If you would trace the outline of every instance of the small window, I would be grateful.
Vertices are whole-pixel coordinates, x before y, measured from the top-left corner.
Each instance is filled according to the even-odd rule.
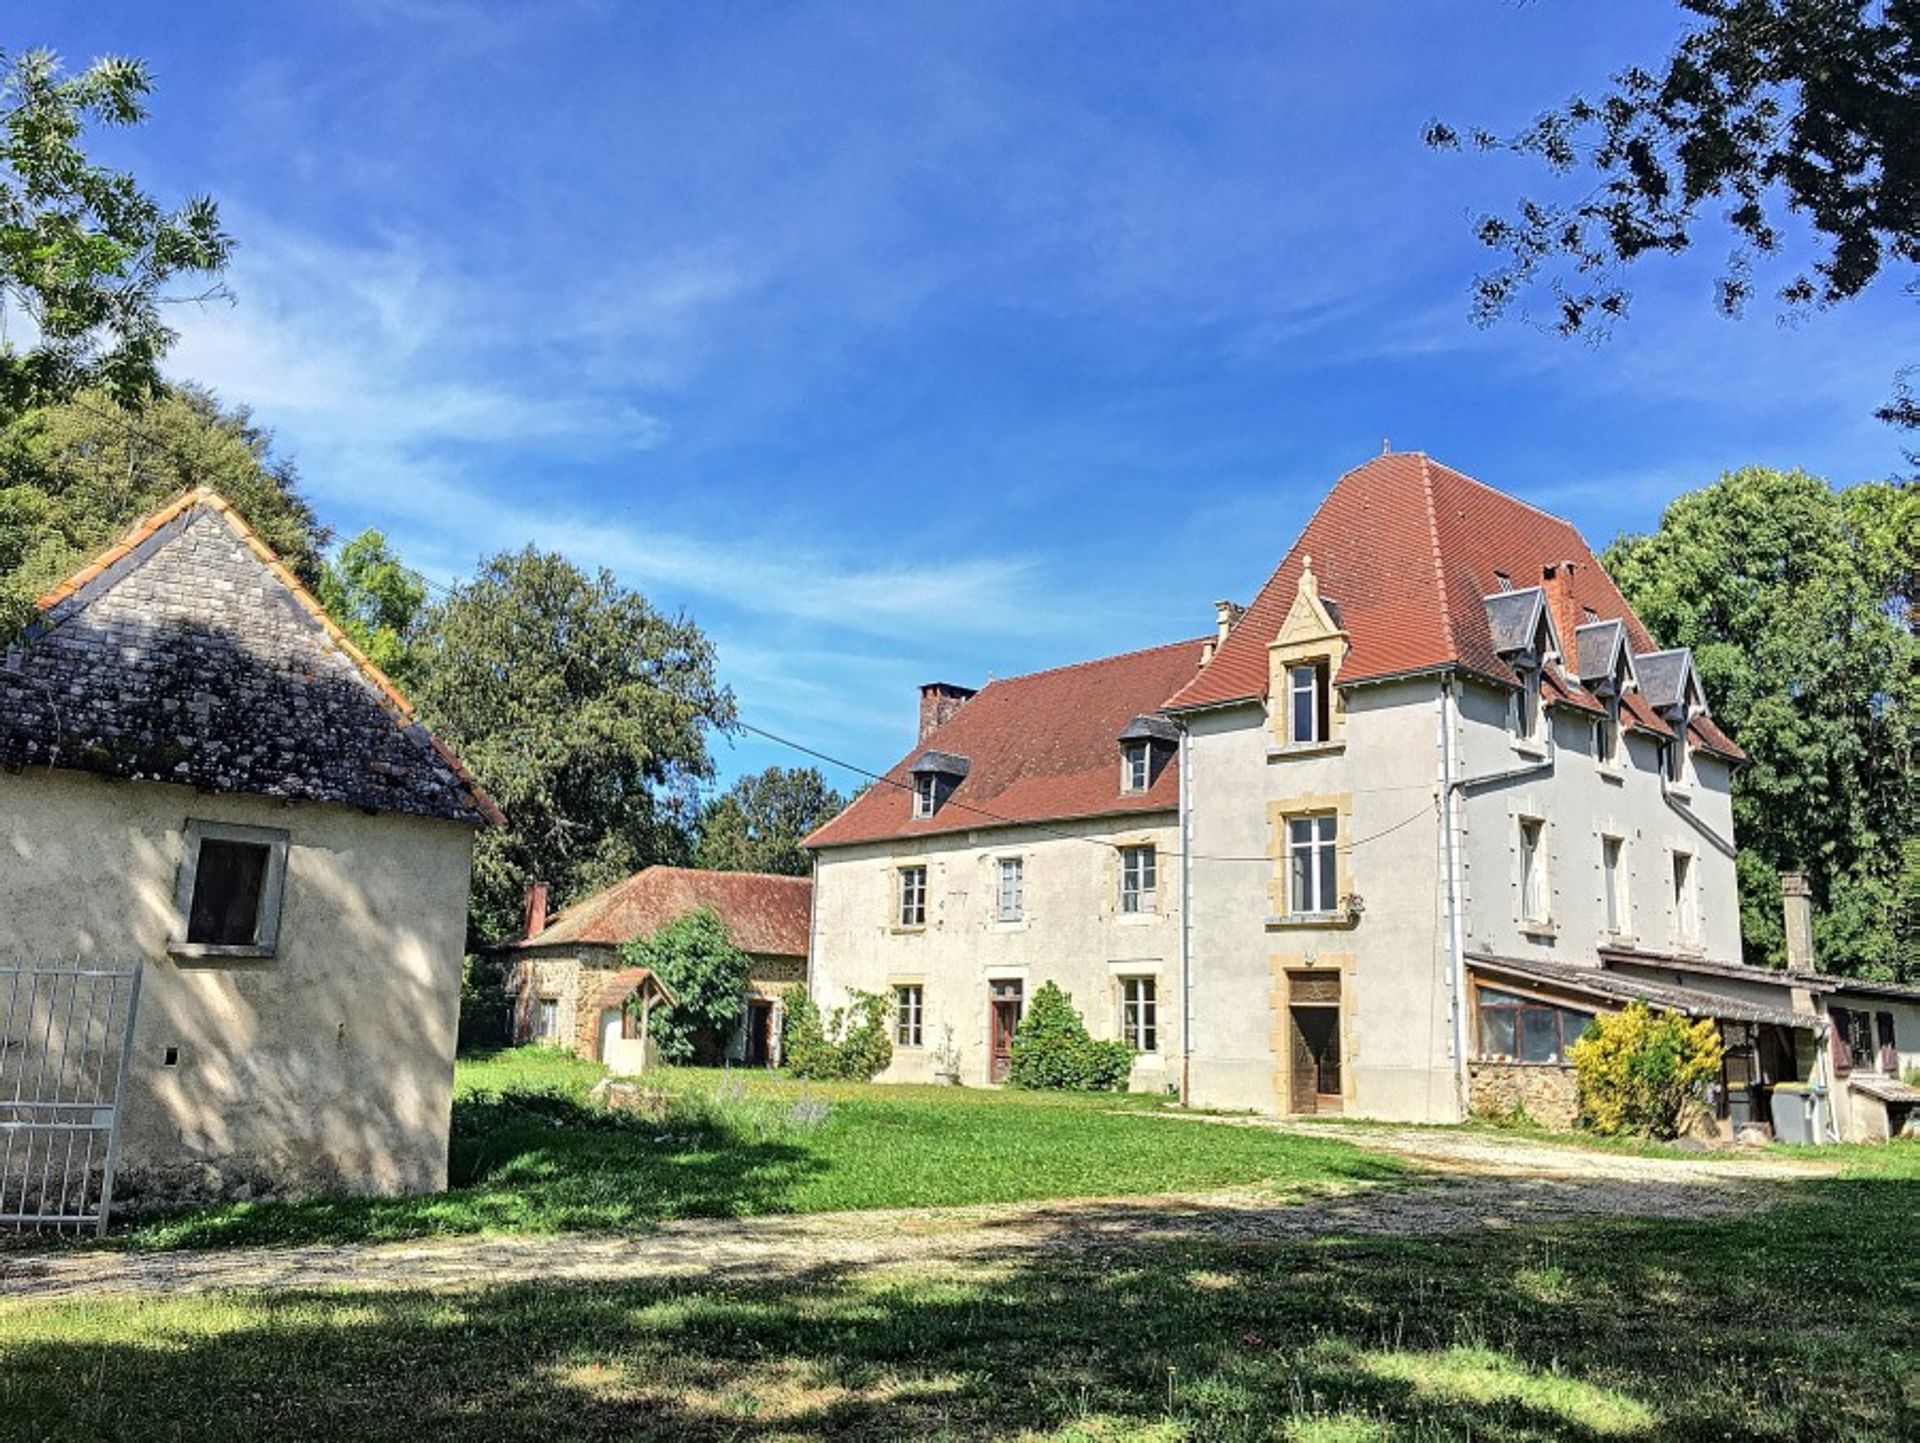
[[[1515,737],[1521,741],[1535,742],[1540,739],[1542,730],[1541,677],[1539,667],[1527,666],[1519,669],[1520,688],[1512,699],[1512,727]]]
[[[1607,714],[1595,723],[1595,757],[1601,765],[1609,767],[1618,766],[1620,759],[1621,731],[1618,700],[1610,700],[1607,704]]]
[[[1152,756],[1150,743],[1143,741],[1133,741],[1126,745],[1123,758],[1123,791],[1130,793],[1139,793],[1149,790],[1152,778]]]
[[[1121,980],[1122,1011],[1121,1022],[1121,1039],[1140,1053],[1153,1053],[1157,1051],[1157,981],[1152,977],[1131,977]]]
[[[997,921],[1006,922],[1018,922],[1024,918],[1024,859],[1013,857],[998,859]]]
[[[1682,785],[1687,781],[1688,751],[1683,728],[1682,733],[1662,745],[1662,761],[1667,781],[1673,785]]]
[[[914,785],[914,818],[919,819],[931,818],[935,813],[940,800],[938,775],[931,773],[916,774]]]
[[[1288,823],[1288,839],[1290,878],[1290,912],[1295,915],[1332,915],[1337,908],[1337,817],[1331,813],[1317,816],[1291,818]]]
[[[926,924],[926,868],[922,866],[911,866],[898,869],[898,923],[904,927],[920,927]]]
[[[558,999],[550,997],[541,997],[536,1001],[534,1020],[534,1036],[537,1041],[552,1043],[559,1041],[560,1034]]]
[[[1624,840],[1617,837],[1602,837],[1603,888],[1606,911],[1606,931],[1613,936],[1623,936],[1629,934],[1629,906],[1626,888],[1626,875],[1624,865]]]
[[[1594,1014],[1483,987],[1478,993],[1479,1052],[1482,1057],[1534,1063],[1564,1064],[1570,1047],[1592,1021]]]
[[[1326,661],[1296,664],[1288,668],[1288,703],[1291,717],[1289,735],[1293,745],[1311,745],[1330,740],[1330,668]]]
[[[898,985],[893,989],[895,1004],[895,1045],[904,1048],[920,1048],[923,1044],[923,1024],[924,990],[922,984]]]
[[[1150,845],[1121,847],[1121,876],[1120,911],[1126,914],[1142,914],[1156,912],[1157,864],[1156,848]]]
[[[1522,917],[1525,922],[1544,923],[1550,919],[1550,900],[1544,844],[1544,824],[1540,819],[1522,818],[1519,823],[1519,840]]]
[[[268,957],[276,952],[284,886],[288,833],[282,830],[188,820],[183,835],[183,857],[176,888],[176,921],[169,949],[179,955]]]
[[[1502,571],[1494,571],[1497,590],[1501,592],[1511,592],[1513,588],[1512,578],[1509,573]]]
[[[1675,851],[1672,858],[1673,906],[1678,940],[1685,942],[1697,941],[1699,934],[1699,917],[1693,855]]]
[[[1854,1071],[1875,1071],[1879,1069],[1879,1061],[1874,1044],[1873,1014],[1868,1011],[1829,1005],[1829,1016],[1832,1024],[1834,1045],[1834,1067],[1837,1075],[1846,1075]]]

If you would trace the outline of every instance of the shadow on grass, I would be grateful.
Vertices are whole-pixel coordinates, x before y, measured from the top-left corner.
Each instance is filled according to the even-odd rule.
[[[491,1231],[556,1232],[630,1229],[677,1216],[744,1216],[778,1210],[781,1198],[822,1165],[800,1143],[780,1138],[777,1113],[757,1119],[730,1118],[704,1106],[680,1104],[663,1117],[602,1109],[564,1091],[538,1090],[466,1093],[453,1103],[448,1192],[434,1196],[386,1198],[324,1196],[303,1200],[236,1204],[157,1214],[114,1240],[131,1248],[198,1248],[396,1240],[420,1236]]]
[[[1479,1229],[1424,1239],[1327,1237],[1270,1243],[1158,1237],[1087,1249],[1042,1232],[976,1257],[877,1273],[832,1266],[765,1280],[523,1284],[441,1295],[351,1290],[0,1310],[0,1438],[117,1436],[136,1418],[142,1439],[260,1437],[531,1439],[985,1438],[1642,1439],[1879,1440],[1915,1436],[1913,1180],[1875,1178],[1795,1186],[1792,1203],[1764,1214],[1706,1222],[1585,1220],[1557,1228]]]

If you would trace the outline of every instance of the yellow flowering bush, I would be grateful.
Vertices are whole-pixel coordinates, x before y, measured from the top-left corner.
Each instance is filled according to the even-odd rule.
[[[1603,1135],[1631,1134],[1666,1139],[1676,1137],[1722,1066],[1723,1049],[1717,1025],[1711,1018],[1692,1021],[1673,1013],[1652,1014],[1644,1003],[1636,1002],[1614,1015],[1597,1017],[1568,1052],[1577,1074],[1583,1125]]]

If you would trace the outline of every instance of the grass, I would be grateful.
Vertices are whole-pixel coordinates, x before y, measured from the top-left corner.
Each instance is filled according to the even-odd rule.
[[[441,1234],[623,1230],[687,1216],[733,1216],[1137,1194],[1255,1185],[1294,1190],[1386,1182],[1401,1174],[1399,1164],[1339,1141],[1155,1119],[1165,1099],[1108,1095],[1076,1096],[948,1088],[796,1083],[762,1073],[671,1070],[650,1076],[647,1085],[668,1095],[659,1115],[612,1112],[590,1105],[586,1092],[605,1070],[556,1051],[515,1049],[462,1060],[458,1071],[448,1192],[431,1198],[342,1198],[236,1204],[155,1218],[119,1233],[112,1245],[138,1249],[387,1240]]]
[[[1920,1436],[1920,1356],[1912,1346],[1920,1279],[1913,1242],[1920,1145],[1898,1145],[1851,1158],[1845,1175],[1795,1184],[1781,1207],[1712,1221],[1583,1221],[1548,1227],[1480,1228],[1429,1238],[1329,1237],[1266,1242],[1145,1239],[1121,1248],[1080,1251],[1010,1243],[996,1258],[878,1274],[824,1269],[791,1282],[728,1278],[595,1285],[555,1281],[440,1295],[341,1290],[59,1304],[0,1303],[0,1440],[127,1438],[215,1443],[252,1438],[405,1439],[806,1439],[1297,1440],[1755,1440],[1872,1443]],[[1156,1125],[1071,1104],[1058,1108],[949,1101],[1022,1115]],[[1163,1124],[1167,1136],[1237,1131]]]

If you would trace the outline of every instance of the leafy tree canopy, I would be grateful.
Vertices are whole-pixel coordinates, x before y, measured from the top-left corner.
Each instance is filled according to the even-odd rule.
[[[426,601],[426,587],[418,575],[401,562],[381,532],[370,528],[347,542],[322,564],[316,595],[334,619],[363,652],[404,690],[414,679],[411,643]]]
[[[1920,938],[1913,927],[1920,870],[1904,864],[1917,838],[1915,741],[1920,722],[1920,643],[1916,642],[1915,581],[1920,558],[1920,489],[1882,481],[1836,489],[1808,474],[1749,467],[1672,503],[1655,533],[1617,539],[1603,559],[1632,605],[1663,644],[1692,646],[1713,712],[1752,758],[1734,787],[1743,935],[1749,961],[1777,965],[1785,961],[1777,872],[1805,870],[1814,888],[1818,958],[1824,969],[1869,977],[1920,979]]]
[[[219,490],[304,581],[319,581],[321,553],[328,537],[300,490],[294,464],[273,454],[271,433],[253,424],[245,408],[225,408],[203,389],[175,388],[164,392],[136,416],[97,391],[81,393],[65,403],[31,409],[0,428],[0,635],[12,632],[30,615],[33,598],[107,546],[133,523],[195,485],[208,484]]]
[[[1680,8],[1698,21],[1659,68],[1627,67],[1598,99],[1576,95],[1514,136],[1473,128],[1467,137],[1475,147],[1536,157],[1557,174],[1580,176],[1582,194],[1567,201],[1522,200],[1513,217],[1484,216],[1477,237],[1504,262],[1476,283],[1476,317],[1492,320],[1544,279],[1552,291],[1558,329],[1572,335],[1624,315],[1629,297],[1619,270],[1647,253],[1683,253],[1699,238],[1708,210],[1718,211],[1731,231],[1732,249],[1716,288],[1720,309],[1737,315],[1753,292],[1752,261],[1805,243],[1811,254],[1778,291],[1787,306],[1828,305],[1859,295],[1887,265],[1920,263],[1920,8],[1909,0],[1680,0]],[[1463,142],[1455,127],[1435,121],[1427,131],[1428,144],[1452,150]]]
[[[647,939],[627,944],[623,950],[628,965],[649,967],[676,999],[671,1007],[656,1007],[651,1014],[649,1028],[664,1062],[717,1061],[734,1026],[745,1009],[750,957],[732,942],[726,923],[712,909],[700,908],[664,926]]]
[[[469,927],[475,944],[506,936],[517,921],[525,881],[548,880],[560,907],[649,864],[685,861],[690,854],[694,787],[712,771],[705,730],[732,725],[734,698],[715,678],[713,646],[692,620],[664,615],[604,570],[589,576],[560,556],[531,548],[486,560],[473,580],[427,608],[420,622],[413,695],[423,719],[463,759],[508,815],[509,826],[485,830],[477,839]]]
[[[768,872],[796,876],[809,875],[812,864],[800,841],[846,806],[843,798],[828,786],[822,772],[812,767],[786,769],[774,766],[755,776],[741,778],[725,793],[709,802],[701,814],[695,864],[711,870]]]
[[[197,278],[201,295],[213,294],[232,249],[212,199],[198,196],[169,211],[140,189],[133,175],[93,164],[80,146],[88,125],[119,127],[141,123],[153,79],[143,61],[106,57],[79,74],[63,75],[58,57],[43,49],[11,57],[0,51],[0,304],[23,317],[33,339],[23,348],[0,342],[0,415],[92,388],[124,404],[138,406],[159,388],[158,364],[176,337],[159,316],[170,283]]]

